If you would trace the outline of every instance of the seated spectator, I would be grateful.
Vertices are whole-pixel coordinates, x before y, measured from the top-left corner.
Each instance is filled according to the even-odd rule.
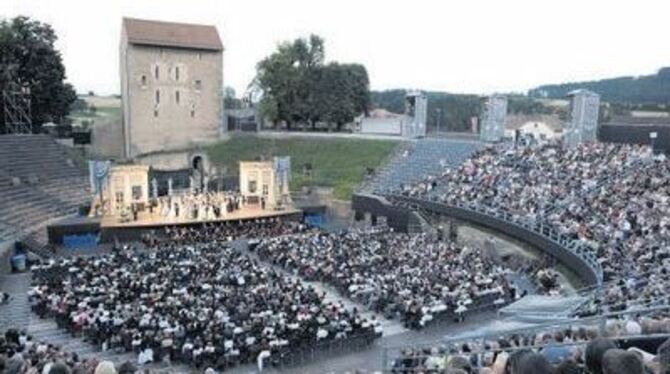
[[[566,359],[572,356],[572,350],[568,346],[563,345],[564,341],[564,337],[563,333],[559,331],[560,332],[555,333],[553,340],[549,342],[545,342],[546,346],[542,350],[542,355],[552,364],[556,365],[560,363]]]
[[[601,366],[603,374],[644,374],[644,369],[642,361],[638,355],[632,352],[616,349],[609,349],[603,354]]]

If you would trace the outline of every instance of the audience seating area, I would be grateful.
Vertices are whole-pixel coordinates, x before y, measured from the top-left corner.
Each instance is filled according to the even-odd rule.
[[[663,155],[653,155],[648,147],[598,143],[583,145],[573,149],[563,149],[560,144],[549,143],[536,147],[482,151],[457,168],[446,169],[402,191],[403,194],[453,204],[462,203],[503,209],[530,223],[545,222],[573,240],[588,246],[601,264],[606,285],[602,296],[595,298],[593,312],[668,304],[667,288],[670,270],[670,251],[667,246],[670,222],[667,205],[669,160]],[[551,203],[561,199],[559,206]]]
[[[28,234],[41,227],[52,219],[76,213],[79,206],[87,201],[88,195],[88,179],[83,171],[77,167],[64,148],[47,135],[5,135],[0,137],[0,241],[10,239],[14,236]]]
[[[124,355],[136,353],[139,365],[167,362],[185,367],[172,372],[185,372],[188,367],[201,372],[208,368],[223,370],[249,364],[285,366],[308,359],[323,350],[327,352],[351,345],[362,348],[371,344],[381,335],[381,324],[374,316],[368,319],[355,307],[349,308],[340,300],[328,300],[324,292],[259,261],[252,255],[228,244],[234,238],[262,239],[266,235],[288,235],[306,230],[302,225],[271,220],[264,220],[232,226],[227,224],[166,230],[167,240],[146,240],[151,248],[115,248],[102,256],[53,259],[33,269],[34,286],[29,292],[33,312],[41,317],[52,317],[59,327],[76,337],[81,337],[104,352],[111,351]]]
[[[379,169],[374,177],[363,188],[368,191],[381,192],[398,189],[401,185],[415,183],[421,180],[426,176],[436,172],[447,166],[454,166],[461,163],[481,147],[480,143],[474,141],[430,138],[425,138],[404,143],[393,155],[386,164]]]

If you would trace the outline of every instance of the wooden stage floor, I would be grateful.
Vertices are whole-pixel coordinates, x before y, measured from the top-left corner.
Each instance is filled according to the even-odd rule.
[[[190,219],[183,217],[165,217],[155,210],[152,215],[148,210],[139,213],[137,220],[123,221],[117,216],[110,216],[102,217],[100,225],[102,229],[117,228],[143,228],[163,226],[171,226],[234,221],[292,216],[299,215],[302,211],[293,207],[287,207],[282,210],[264,210],[259,207],[251,206],[245,206],[240,209],[215,219],[206,219],[202,218],[194,219]]]

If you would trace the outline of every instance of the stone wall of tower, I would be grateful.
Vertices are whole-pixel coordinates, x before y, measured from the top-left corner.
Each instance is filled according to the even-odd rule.
[[[222,89],[223,85],[222,62],[222,51],[214,51],[139,45],[124,43],[122,36],[121,57],[121,81],[124,128],[125,157],[131,158],[143,154],[159,151],[184,149],[217,140],[222,130]]]

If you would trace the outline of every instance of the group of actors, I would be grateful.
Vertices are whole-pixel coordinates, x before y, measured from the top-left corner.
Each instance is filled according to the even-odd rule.
[[[205,192],[201,193],[189,193],[174,195],[161,196],[150,202],[147,209],[149,214],[153,215],[157,212],[165,221],[211,221],[223,219],[246,206],[252,206],[265,210],[267,206],[267,202],[265,197],[254,199],[244,196],[238,193],[228,192]],[[122,216],[136,222],[139,218],[140,207],[133,205]]]
[[[213,220],[222,218],[246,205],[248,201],[246,197],[236,193],[224,192],[207,192],[205,193],[192,193],[174,196],[162,196],[157,199],[157,207],[159,212],[162,217],[169,218],[199,220]],[[260,202],[261,209],[265,209],[265,199],[261,197]]]

